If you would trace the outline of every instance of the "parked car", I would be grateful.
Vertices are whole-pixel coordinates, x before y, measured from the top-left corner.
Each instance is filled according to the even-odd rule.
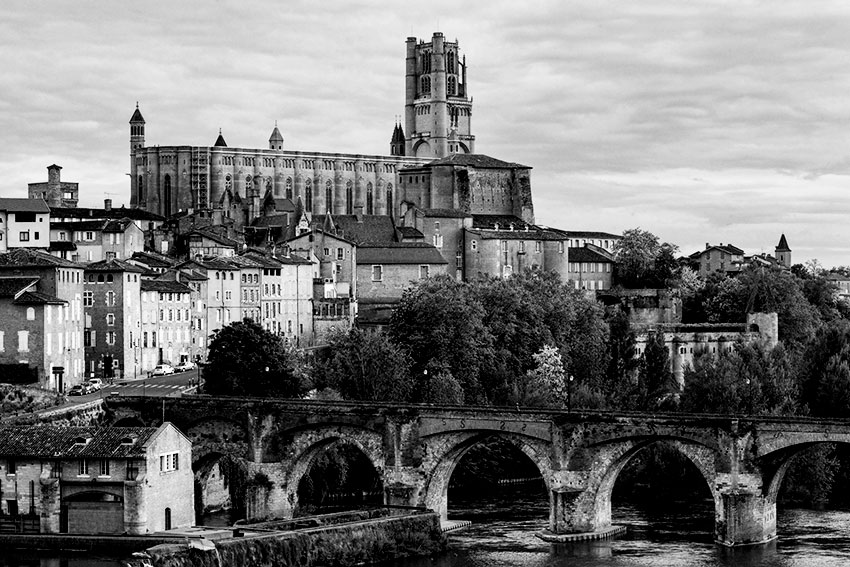
[[[188,360],[180,363],[174,368],[176,372],[183,372],[192,370],[196,368],[196,364]]]
[[[98,378],[92,378],[87,380],[85,384],[87,385],[90,392],[98,391],[102,389],[104,385],[103,381]]]
[[[173,367],[167,364],[161,364],[156,366],[152,372],[152,376],[161,376],[173,374],[175,372]]]
[[[68,396],[81,396],[85,395],[89,393],[88,389],[85,385],[81,384],[77,384],[70,388],[67,393]]]

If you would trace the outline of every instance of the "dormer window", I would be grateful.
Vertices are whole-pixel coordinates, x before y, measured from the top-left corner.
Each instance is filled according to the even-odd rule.
[[[90,440],[86,438],[81,436],[77,436],[79,437],[75,437],[73,441],[75,446],[76,445],[87,445],[89,441]]]

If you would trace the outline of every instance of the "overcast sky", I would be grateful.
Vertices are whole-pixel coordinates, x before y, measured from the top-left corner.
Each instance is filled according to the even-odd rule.
[[[709,243],[733,243],[749,253],[772,252],[784,231],[797,263],[816,257],[826,266],[850,264],[850,127],[850,3],[843,1],[572,1],[397,2],[375,0],[255,2],[198,0],[124,2],[3,0],[0,10],[0,196],[26,196],[26,183],[46,180],[46,165],[61,164],[63,180],[80,182],[81,205],[102,206],[103,197],[129,204],[129,120],[137,99],[146,121],[147,145],[212,145],[220,127],[230,147],[265,147],[276,119],[289,150],[387,154],[395,117],[403,113],[406,36],[429,39],[435,30],[458,42],[468,61],[476,152],[531,166],[536,222],[565,229],[615,232],[638,226],[680,246],[688,254]]]

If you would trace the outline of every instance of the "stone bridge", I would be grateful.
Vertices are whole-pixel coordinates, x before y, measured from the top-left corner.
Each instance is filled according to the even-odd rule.
[[[729,546],[767,542],[776,536],[776,499],[785,473],[794,456],[817,443],[850,443],[850,421],[787,417],[628,413],[616,412],[517,410],[502,408],[458,407],[194,396],[178,398],[110,398],[106,403],[111,422],[116,425],[136,424],[155,425],[165,420],[172,422],[192,439],[194,463],[227,454],[243,458],[251,474],[260,479],[248,497],[248,517],[290,517],[297,504],[297,485],[318,453],[337,442],[355,446],[368,457],[383,482],[386,504],[426,506],[446,515],[448,483],[454,468],[470,448],[493,435],[514,445],[536,464],[546,485],[550,500],[549,530],[556,534],[601,532],[611,527],[611,494],[619,473],[635,454],[653,443],[662,443],[680,452],[699,469],[715,502],[715,541]]]

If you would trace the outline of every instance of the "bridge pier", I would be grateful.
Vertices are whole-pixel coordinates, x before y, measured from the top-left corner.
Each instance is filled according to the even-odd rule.
[[[723,505],[716,515],[715,538],[717,543],[728,546],[740,546],[762,544],[770,541],[776,538],[776,503],[770,501],[759,492],[732,490],[719,494]]]
[[[585,490],[568,487],[560,487],[552,490],[550,501],[550,522],[549,529],[552,533],[559,534],[596,532],[609,526],[600,525],[599,516],[596,510],[588,510],[585,500],[587,495]]]

